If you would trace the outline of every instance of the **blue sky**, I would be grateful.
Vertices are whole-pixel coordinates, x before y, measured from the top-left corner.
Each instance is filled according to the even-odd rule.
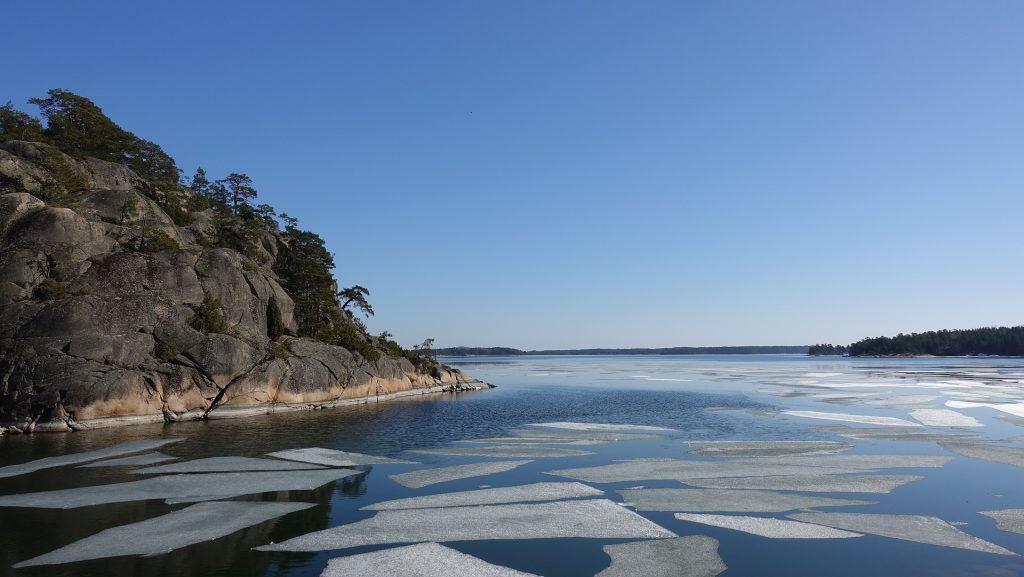
[[[264,200],[322,235],[336,256],[340,283],[365,285],[378,315],[369,320],[371,331],[389,330],[406,346],[434,336],[438,345],[514,346],[523,348],[843,343],[881,334],[1024,323],[1024,3],[1013,1],[602,1],[144,2],[11,1],[4,4],[6,52],[1,97],[34,112],[24,101],[59,86],[90,97],[122,126],[163,146],[189,174],[200,164],[215,178],[236,170],[251,175]]]

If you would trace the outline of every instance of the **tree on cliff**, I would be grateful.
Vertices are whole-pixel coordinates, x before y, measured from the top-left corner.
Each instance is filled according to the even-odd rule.
[[[217,182],[224,186],[224,192],[226,196],[225,201],[231,206],[232,212],[236,217],[240,215],[242,208],[248,205],[250,199],[256,198],[257,192],[253,185],[252,179],[247,175],[240,173],[231,173],[225,178]]]
[[[341,305],[341,309],[351,314],[347,307],[352,306],[369,316],[374,316],[374,310],[365,297],[369,295],[368,289],[359,285],[355,285],[344,289],[338,293],[339,299],[343,299]]]
[[[50,89],[47,98],[31,98],[28,102],[39,107],[47,123],[42,135],[46,141],[56,146],[63,152],[76,158],[93,157],[104,160],[126,164],[142,177],[159,186],[176,187],[180,176],[180,171],[171,157],[165,153],[159,145],[141,138],[121,128],[109,118],[89,99],[62,89]]]
[[[26,113],[15,109],[9,100],[5,105],[0,106],[0,140],[12,140],[43,141],[43,127],[39,121]]]

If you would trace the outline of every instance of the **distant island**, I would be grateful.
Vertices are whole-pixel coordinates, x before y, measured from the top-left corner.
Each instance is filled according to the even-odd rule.
[[[1024,356],[1024,325],[1014,327],[990,327],[961,330],[945,330],[906,334],[901,333],[893,337],[880,337],[866,338],[847,346],[825,344],[813,345],[807,352],[813,356],[838,355],[865,356]]]
[[[464,346],[436,349],[437,354],[443,356],[512,356],[535,355],[695,355],[730,354],[738,355],[745,354],[808,354],[809,346],[738,346],[647,348],[601,348],[579,349],[537,350],[528,351],[507,347],[468,347]]]

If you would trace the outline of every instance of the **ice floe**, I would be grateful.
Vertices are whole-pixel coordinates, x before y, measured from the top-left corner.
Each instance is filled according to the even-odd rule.
[[[368,545],[436,541],[453,541],[513,539],[564,538],[570,537],[618,539],[637,538],[671,538],[676,534],[605,498],[544,503],[488,505],[481,506],[383,511],[368,519],[300,536],[278,544],[272,544],[257,548],[266,551],[319,551]]]
[[[705,536],[690,536],[671,539],[651,540],[604,546],[603,550],[611,559],[611,565],[595,577],[632,577],[640,575],[644,577],[715,577],[727,568],[718,553],[718,540]]]
[[[1000,445],[979,441],[951,440],[953,441],[943,441],[939,443],[942,448],[954,453],[971,458],[1007,464],[1019,467],[1024,467],[1024,449]]]
[[[345,557],[330,560],[325,570],[319,577],[350,577],[360,575],[374,575],[400,577],[537,577],[536,575],[488,563],[482,560],[436,543],[428,542]]]
[[[131,482],[31,493],[0,496],[0,506],[66,509],[94,505],[142,500],[190,497],[215,497],[289,490],[311,490],[336,480],[359,473],[359,471],[344,469],[322,469],[324,470],[188,474],[159,476]]]
[[[366,506],[362,510],[389,510],[451,507],[526,502],[537,502],[561,500],[585,497],[601,496],[605,492],[580,483],[570,482],[544,482],[510,487],[492,488],[415,497],[386,501]]]
[[[225,457],[214,457],[198,459],[140,469],[132,471],[133,474],[162,474],[185,473],[238,472],[300,470],[322,469],[322,466],[278,460],[233,456]]]
[[[491,437],[493,438],[473,439],[467,439],[460,442],[499,445],[535,446],[554,445],[585,446],[594,445],[603,445],[610,442],[606,440],[588,439],[567,439],[546,437]]]
[[[79,465],[79,468],[90,468],[120,466],[142,466],[151,465],[179,459],[180,458],[156,452],[139,455],[104,460],[83,465]]]
[[[169,552],[182,547],[223,537],[240,530],[297,511],[313,507],[311,503],[241,502],[215,502],[198,504],[164,515],[143,521],[108,529],[51,552],[16,564],[15,568],[66,563],[78,561],[129,555],[155,555]]]
[[[930,426],[953,427],[979,427],[983,426],[981,422],[974,418],[952,410],[944,409],[915,409],[910,411],[911,417],[924,425]]]
[[[738,456],[742,457],[791,455],[815,453],[837,453],[852,448],[851,444],[831,441],[797,441],[780,440],[776,441],[686,441],[690,448],[690,454],[706,456]]]
[[[887,493],[900,486],[924,478],[920,476],[904,475],[790,475],[792,476],[735,477],[712,479],[690,479],[685,482],[691,486],[703,488],[739,489],[756,489],[790,491],[817,492]]]
[[[779,539],[828,539],[862,537],[861,534],[810,523],[788,520],[749,516],[700,514],[692,513],[674,513],[676,519],[744,532],[768,538]]]
[[[549,439],[553,441],[562,440],[575,440],[582,439],[586,440],[611,441],[645,440],[665,438],[663,434],[644,432],[610,431],[586,430],[556,429],[551,428],[547,429],[539,428],[525,428],[513,429],[507,432],[517,437],[535,439]]]
[[[424,469],[389,476],[389,478],[400,485],[410,488],[420,488],[438,483],[505,472],[531,462],[529,459],[519,461],[504,461],[475,463],[436,468]]]
[[[920,424],[893,417],[839,413],[797,410],[788,410],[783,412],[789,415],[807,418],[838,421],[853,422],[869,424],[892,426],[915,427],[920,427]]]
[[[594,483],[632,482],[647,480],[677,480],[685,482],[692,479],[805,475],[834,475],[869,472],[880,469],[895,468],[940,467],[951,461],[950,457],[918,455],[822,455],[815,456],[765,457],[716,461],[703,461],[668,459],[623,461],[594,467],[576,468],[552,471],[548,474]]]
[[[915,542],[1004,555],[1013,555],[1014,553],[1002,547],[975,537],[961,531],[942,519],[930,516],[853,513],[804,512],[787,516],[792,519],[836,528]]]
[[[946,407],[955,408],[990,408],[1019,417],[1024,417],[1024,403],[989,403],[966,401],[950,400],[945,403]]]
[[[995,520],[999,529],[1010,532],[1024,534],[1024,509],[1004,509],[1006,510],[983,511],[979,513],[988,516]]]
[[[533,423],[527,425],[529,426],[582,431],[626,431],[630,432],[634,431],[645,432],[662,432],[673,433],[677,430],[662,427],[646,425],[620,424],[587,423],[575,422],[546,422],[544,423]]]
[[[619,494],[639,511],[728,512],[781,512],[818,507],[873,505],[874,501],[839,499],[814,495],[803,495],[765,490],[697,489],[656,488],[652,489],[620,490]]]
[[[422,454],[464,456],[519,458],[550,458],[593,455],[593,452],[561,448],[538,446],[474,446],[472,447],[454,447],[431,449],[417,449],[410,452]]]
[[[0,478],[8,477],[25,474],[44,469],[77,464],[144,451],[156,449],[166,445],[184,440],[183,438],[173,438],[169,439],[152,439],[132,441],[106,448],[87,452],[49,457],[25,463],[0,467]]]
[[[348,467],[362,465],[389,464],[417,464],[411,461],[323,448],[314,447],[310,448],[290,449],[269,453],[268,456],[292,461],[339,467]]]

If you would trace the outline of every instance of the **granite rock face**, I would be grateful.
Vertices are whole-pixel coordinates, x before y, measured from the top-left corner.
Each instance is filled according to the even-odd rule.
[[[44,153],[33,143],[10,141],[0,144],[0,425],[24,431],[55,431],[148,420],[180,420],[206,417],[216,410],[294,405],[321,406],[342,400],[439,386],[456,388],[475,381],[455,369],[442,368],[425,375],[406,359],[383,356],[374,362],[344,348],[297,337],[294,303],[273,272],[274,260],[287,241],[271,231],[262,235],[255,260],[227,248],[207,248],[201,241],[213,224],[209,211],[196,213],[190,225],[179,226],[151,199],[153,188],[125,166],[95,159],[63,159],[86,185],[69,207],[52,206],[41,199],[52,176],[40,161]],[[221,333],[203,333],[190,326],[196,310],[207,296],[220,300],[227,328]],[[267,335],[267,309],[272,297],[277,303],[287,333],[275,344]],[[177,242],[178,248],[156,251],[139,250],[139,238],[158,231]]]

